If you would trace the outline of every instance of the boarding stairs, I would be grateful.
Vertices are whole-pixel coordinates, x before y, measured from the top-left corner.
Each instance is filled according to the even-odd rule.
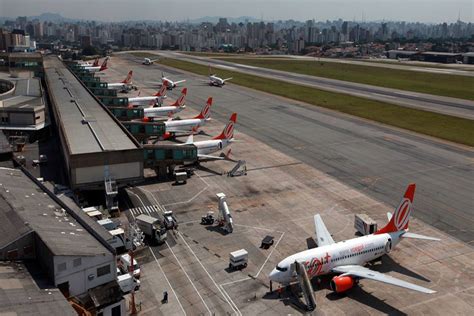
[[[316,307],[316,300],[315,298],[313,289],[311,285],[311,282],[307,274],[305,267],[302,263],[296,261],[293,265],[295,271],[297,275],[298,280],[306,302],[306,304],[308,311],[313,311]]]

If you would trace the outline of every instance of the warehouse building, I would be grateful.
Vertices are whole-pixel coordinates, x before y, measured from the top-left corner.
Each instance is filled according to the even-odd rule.
[[[97,312],[104,311],[104,315],[119,311],[118,315],[122,315],[125,311],[124,299],[116,281],[116,268],[115,251],[107,242],[104,237],[107,232],[82,212],[77,212],[66,205],[42,184],[21,170],[6,168],[0,168],[0,261],[16,261],[32,262],[42,270],[53,287],[59,289],[66,298],[82,300],[97,296],[97,289],[107,287],[114,296],[108,297],[105,303],[92,299],[96,304],[91,307]]]
[[[98,100],[87,91],[81,83],[57,57],[49,56],[44,59],[45,73],[45,79],[54,117],[58,127],[61,145],[71,188],[76,189],[103,189],[105,179],[114,179],[119,186],[128,184],[143,178],[143,152],[140,145],[126,129],[100,104]]]

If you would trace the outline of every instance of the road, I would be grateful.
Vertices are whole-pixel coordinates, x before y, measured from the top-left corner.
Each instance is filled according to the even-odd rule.
[[[134,83],[140,86],[149,81],[155,81],[163,69],[173,79],[187,78],[186,84],[189,89],[187,105],[198,110],[209,96],[214,96],[213,118],[225,123],[230,113],[238,111],[237,131],[248,135],[335,178],[392,207],[396,207],[407,184],[413,182],[417,183],[417,190],[414,216],[462,241],[473,244],[474,230],[474,201],[473,197],[474,179],[474,150],[414,133],[389,127],[332,111],[229,84],[222,88],[210,87],[203,82],[204,77],[181,71],[169,69],[160,65],[142,66],[139,59],[132,60],[114,59],[111,64],[112,70],[124,75],[129,69],[133,69],[135,74]],[[246,157],[238,157],[238,153],[234,153],[238,160]]]
[[[298,74],[282,71],[240,64],[204,57],[192,56],[169,51],[159,51],[159,54],[166,57],[173,58],[205,65],[209,65],[216,68],[240,72],[265,78],[281,80],[286,82],[299,84],[315,88],[338,93],[342,93],[374,100],[435,112],[465,118],[474,119],[474,102],[467,100],[433,95],[375,86],[313,76]]]

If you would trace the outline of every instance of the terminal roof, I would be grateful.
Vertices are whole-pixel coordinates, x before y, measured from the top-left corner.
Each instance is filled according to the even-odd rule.
[[[65,66],[57,57],[50,56],[44,58],[45,73],[46,79],[53,103],[61,119],[59,123],[64,133],[69,151],[70,155],[109,151],[135,149],[138,147],[127,134],[110,115],[86,89],[82,85],[79,81]]]

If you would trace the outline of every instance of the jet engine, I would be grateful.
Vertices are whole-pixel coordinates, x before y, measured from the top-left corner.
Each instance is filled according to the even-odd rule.
[[[355,281],[352,277],[348,276],[336,276],[331,280],[330,285],[331,290],[337,293],[342,293],[350,289],[354,286],[356,282]]]

